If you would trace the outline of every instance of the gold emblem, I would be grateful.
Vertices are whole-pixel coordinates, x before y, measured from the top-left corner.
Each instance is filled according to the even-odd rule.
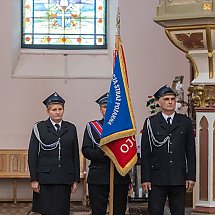
[[[204,3],[203,6],[203,10],[211,10],[212,8],[212,4],[210,3]]]

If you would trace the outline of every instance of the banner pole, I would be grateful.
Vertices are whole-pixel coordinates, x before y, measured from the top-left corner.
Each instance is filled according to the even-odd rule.
[[[113,215],[113,206],[114,202],[113,204],[114,194],[114,164],[112,160],[110,160],[110,185],[109,202],[109,215]],[[119,48],[120,31],[120,15],[119,8],[118,6],[116,21],[116,28],[115,45],[115,50],[118,50]],[[114,54],[114,60],[115,58],[115,52]]]
[[[113,206],[114,190],[114,165],[112,161],[110,159],[110,186],[109,201],[109,215],[113,215]]]

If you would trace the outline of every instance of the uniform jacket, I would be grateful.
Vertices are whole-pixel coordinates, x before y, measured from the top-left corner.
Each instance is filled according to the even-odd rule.
[[[175,113],[172,125],[168,125],[161,113],[157,114],[149,118],[155,139],[159,141],[163,141],[165,137],[169,136],[170,140],[169,144],[165,143],[165,144],[159,147],[153,145],[151,150],[150,143],[146,123],[147,120],[145,121],[142,134],[141,147],[141,182],[150,182],[155,185],[184,185],[186,180],[196,181],[196,161],[195,142],[193,129],[192,124],[190,118],[184,115]]]
[[[110,172],[110,161],[109,157],[105,156],[104,152],[97,146],[95,145],[89,135],[86,127],[84,134],[82,150],[84,157],[91,161],[90,165],[89,166],[89,170],[88,175],[87,182],[91,184],[109,184]],[[130,177],[128,174],[124,177],[119,174],[115,168],[114,177],[114,183],[117,184],[129,184],[130,182]],[[99,136],[94,129],[94,128],[91,127],[92,134],[97,143],[101,142],[100,141],[100,137]],[[103,120],[99,120],[100,124],[103,125]]]
[[[59,151],[58,147],[53,150],[43,150],[40,146],[39,142],[36,137],[33,130],[32,132],[29,145],[28,155],[28,159],[31,181],[38,181],[42,184],[66,184],[73,185],[74,181],[79,182],[80,180],[79,150],[78,145],[77,134],[75,125],[65,121],[62,121],[60,133],[57,132],[49,119],[48,120],[39,122],[37,126],[38,126],[41,141],[46,144],[51,144],[55,142],[60,138],[61,148],[61,158],[59,161]]]

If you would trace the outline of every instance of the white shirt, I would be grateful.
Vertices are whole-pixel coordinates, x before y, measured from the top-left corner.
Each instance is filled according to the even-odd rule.
[[[58,128],[61,128],[62,121],[58,122],[60,123],[55,123],[50,117],[50,120],[56,131],[57,131],[57,127],[54,125],[59,124],[60,127]]]
[[[171,118],[170,123],[171,125],[175,114],[175,112],[171,115],[167,115],[163,113],[162,114],[167,123],[168,123],[167,118],[171,117],[169,118]]]

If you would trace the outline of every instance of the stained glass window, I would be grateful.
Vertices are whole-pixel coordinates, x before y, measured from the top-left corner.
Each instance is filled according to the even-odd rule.
[[[68,49],[103,49],[107,48],[107,39],[106,34],[107,20],[106,15],[107,13],[106,0],[22,0],[22,48]]]

